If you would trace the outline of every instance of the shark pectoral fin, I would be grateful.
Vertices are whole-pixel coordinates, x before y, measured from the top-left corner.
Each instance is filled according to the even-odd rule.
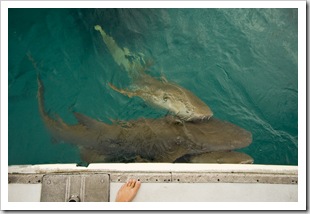
[[[127,91],[126,91],[122,89],[120,89],[110,83],[109,82],[109,86],[114,90],[118,92],[131,98],[131,97],[136,96],[136,93],[135,92]]]
[[[104,124],[106,123],[100,122],[89,117],[77,112],[74,112],[74,114],[76,118],[80,124],[85,126],[85,127],[94,129],[97,128],[101,128],[108,125]]]
[[[85,148],[81,146],[79,146],[79,148],[81,159],[88,163],[105,162],[106,162],[107,158],[105,155],[100,154],[94,150],[87,148]]]

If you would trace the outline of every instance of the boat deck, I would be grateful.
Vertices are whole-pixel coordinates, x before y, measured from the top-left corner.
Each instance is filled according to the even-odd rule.
[[[222,164],[142,164],[92,164],[87,167],[78,167],[74,164],[31,165],[27,166],[20,165],[9,167],[9,173],[8,198],[10,202],[29,202],[52,201],[56,202],[75,201],[93,202],[98,201],[106,202],[115,200],[116,194],[121,185],[130,178],[134,178],[139,180],[143,183],[134,201],[139,202],[255,202],[298,202],[298,175],[297,166],[248,165]]]

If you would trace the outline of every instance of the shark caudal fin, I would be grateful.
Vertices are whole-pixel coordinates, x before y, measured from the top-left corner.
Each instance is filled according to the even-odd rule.
[[[44,87],[40,77],[40,71],[38,67],[37,63],[33,58],[30,52],[29,52],[26,54],[29,60],[32,64],[36,72],[37,80],[38,90],[37,95],[39,111],[42,117],[45,117],[47,114],[45,110],[44,99]]]
[[[31,61],[36,72],[38,89],[37,96],[38,102],[38,106],[39,112],[43,121],[48,129],[51,131],[55,132],[56,129],[62,128],[67,126],[67,124],[63,122],[63,121],[57,114],[56,117],[57,118],[56,120],[49,116],[46,110],[44,102],[44,86],[42,81],[40,77],[40,70],[36,62],[33,58],[30,52],[27,53],[27,54],[29,61]]]
[[[93,28],[101,34],[103,40],[112,56],[115,61],[118,65],[123,67],[127,72],[130,72],[131,68],[131,65],[129,61],[126,57],[126,54],[124,50],[119,47],[113,38],[107,35],[100,25],[97,25]]]
[[[147,68],[151,63],[152,65],[152,61],[145,61],[144,59],[144,55],[141,53],[137,54],[133,53],[127,48],[120,48],[113,38],[106,33],[99,24],[93,27],[97,31],[101,34],[102,38],[113,58],[115,62],[127,72],[133,78],[138,75],[142,72],[146,70],[146,66]]]

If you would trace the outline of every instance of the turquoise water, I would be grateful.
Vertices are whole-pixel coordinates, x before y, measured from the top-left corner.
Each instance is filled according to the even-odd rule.
[[[72,112],[76,111],[107,123],[111,119],[133,119],[141,117],[163,117],[167,112],[147,106],[140,98],[128,98],[112,90],[107,84],[111,82],[126,87],[129,83],[128,76],[113,60],[98,32],[94,30],[94,25],[99,24],[117,41],[120,46],[129,48],[132,52],[143,53],[146,59],[154,61],[148,72],[152,76],[165,76],[170,82],[174,82],[190,90],[212,108],[215,117],[232,122],[252,132],[254,142],[248,147],[240,150],[252,156],[257,164],[298,165],[298,135],[298,102],[297,23],[297,9],[9,9],[9,69],[8,73],[9,101],[9,140],[9,164],[81,163],[78,150],[74,145],[55,142],[46,130],[38,112],[36,72],[26,54],[31,53],[41,70],[41,77],[45,87],[45,102],[50,114],[58,114],[66,123],[76,124]]]

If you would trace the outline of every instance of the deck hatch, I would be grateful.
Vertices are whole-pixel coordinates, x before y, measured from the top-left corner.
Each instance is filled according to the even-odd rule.
[[[48,174],[43,176],[42,188],[41,193],[41,202],[109,202],[109,174]]]

